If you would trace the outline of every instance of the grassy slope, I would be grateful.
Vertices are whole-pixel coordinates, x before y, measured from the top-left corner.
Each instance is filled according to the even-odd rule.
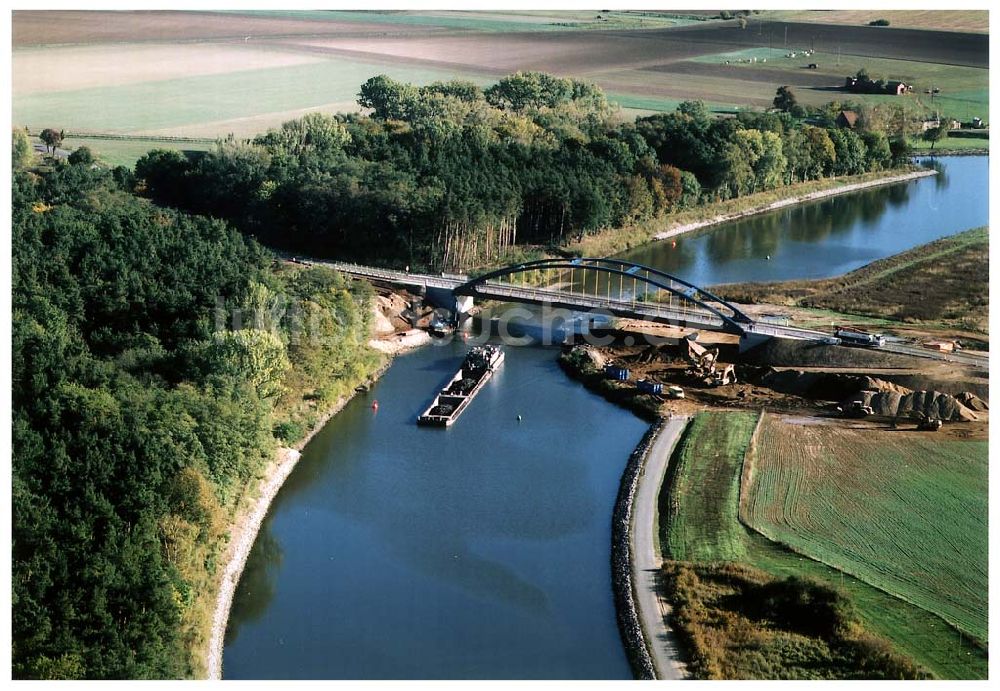
[[[706,560],[726,559],[726,554],[743,553],[743,559],[752,565],[779,576],[810,576],[838,586],[850,596],[861,618],[870,630],[891,640],[895,646],[941,678],[987,678],[987,659],[985,651],[972,645],[957,631],[937,616],[903,601],[831,567],[795,553],[738,524],[735,508],[696,502],[697,498],[732,496],[732,485],[740,481],[726,473],[740,474],[742,463],[742,449],[746,448],[752,430],[742,414],[735,414],[731,431],[726,429],[725,419],[729,413],[703,413],[720,420],[704,422],[684,436],[678,447],[671,473],[660,499],[660,516],[689,513],[723,526],[725,540],[709,539],[708,545],[723,545],[723,552],[715,552],[698,544],[698,526],[692,520],[682,524],[680,529],[666,517],[661,522],[660,544],[668,546],[664,558],[677,559],[684,555],[700,554]],[[675,488],[696,482],[715,486],[687,496]],[[739,459],[716,454],[721,447],[740,454]],[[740,535],[741,544],[733,546],[733,535]],[[688,464],[677,462],[684,453],[688,455]]]
[[[893,434],[827,425],[789,425],[770,415],[764,420],[753,452],[747,457],[754,476],[746,493],[744,520],[769,538],[854,575],[871,584],[937,614],[982,640],[986,640],[987,573],[986,442],[946,440],[910,432]]]
[[[660,523],[671,526],[661,544],[666,544],[671,558],[686,561],[745,561],[748,555],[745,534],[738,518],[740,473],[743,456],[757,420],[754,413],[734,413],[730,414],[703,414],[696,416],[686,431],[675,456],[671,489],[671,510],[666,521]],[[702,473],[708,466],[712,469],[710,479]]]
[[[811,307],[875,318],[927,323],[941,323],[984,332],[988,329],[989,234],[987,228],[977,228],[929,243],[867,265],[840,277],[811,281],[794,281],[723,286],[716,290],[725,297],[741,302],[763,302]]]

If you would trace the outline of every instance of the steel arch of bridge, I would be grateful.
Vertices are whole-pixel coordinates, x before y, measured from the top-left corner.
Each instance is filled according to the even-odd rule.
[[[478,288],[489,281],[538,271],[555,270],[581,271],[632,279],[668,292],[717,316],[728,326],[738,333],[745,333],[746,327],[754,325],[753,319],[725,300],[689,282],[657,269],[613,258],[580,258],[576,259],[547,259],[531,261],[509,266],[477,277],[457,287],[453,291],[455,295],[480,296]],[[551,290],[552,294],[573,295],[572,291]]]

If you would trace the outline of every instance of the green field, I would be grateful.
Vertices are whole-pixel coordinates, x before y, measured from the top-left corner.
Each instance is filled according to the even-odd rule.
[[[87,146],[102,161],[111,166],[122,166],[133,167],[137,160],[152,149],[173,149],[183,151],[206,151],[214,148],[214,140],[206,141],[179,141],[175,139],[132,139],[124,138],[120,139],[67,136],[60,147],[71,151],[82,146]]]
[[[398,80],[420,84],[453,78],[455,74],[446,70],[380,64],[346,59],[316,63],[112,86],[25,95],[13,99],[13,122],[34,129],[55,126],[76,131],[196,136],[221,136],[230,131],[242,137],[255,134],[293,117],[294,111],[325,106],[340,106],[339,110],[357,110],[356,99],[360,85],[373,75],[384,74]],[[479,79],[484,84],[493,80]]]
[[[935,144],[932,149],[932,143],[921,138],[911,138],[911,145],[913,149],[922,153],[928,152],[932,151],[937,154],[942,154],[949,151],[961,151],[959,152],[972,151],[989,150],[989,139],[966,137],[954,137],[950,136],[945,139]]]
[[[778,576],[806,576],[830,583],[849,595],[861,618],[870,630],[891,640],[895,646],[939,677],[964,679],[987,678],[987,652],[934,613],[916,606],[837,569],[794,552],[746,528],[739,520],[737,509],[744,453],[754,429],[756,417],[745,413],[713,413],[699,413],[675,450],[670,476],[660,497],[661,544],[666,546],[664,558],[708,562],[730,560],[744,562]],[[922,483],[916,482],[910,485],[919,491]]]
[[[770,415],[763,422],[755,448],[748,458],[753,470],[746,497],[746,522],[766,536],[939,615],[984,642],[987,638],[987,442],[953,440],[912,432],[886,433],[880,430],[848,428],[840,424],[792,424]]]
[[[687,429],[672,462],[670,493],[674,498],[668,518],[660,524],[670,526],[664,539],[660,538],[672,559],[683,561],[745,561],[748,556],[745,531],[739,522],[740,473],[744,454],[758,417],[753,413],[707,414],[698,414]],[[705,477],[705,467],[711,467],[711,477]]]

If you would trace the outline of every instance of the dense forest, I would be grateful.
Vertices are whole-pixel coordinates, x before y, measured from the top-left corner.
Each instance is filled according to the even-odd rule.
[[[226,219],[266,244],[295,252],[397,265],[468,269],[499,261],[517,244],[551,246],[599,229],[646,222],[700,203],[736,197],[800,181],[879,170],[905,160],[906,150],[881,132],[835,128],[830,117],[795,118],[791,112],[740,112],[734,117],[714,118],[701,102],[685,102],[674,112],[625,121],[596,86],[540,73],[516,73],[484,89],[470,82],[454,81],[419,87],[378,76],[362,84],[358,102],[370,114],[311,114],[248,141],[221,141],[214,151],[188,157],[174,151],[154,150],[137,163],[135,172],[142,191],[160,203]]]
[[[51,165],[44,171],[21,168],[31,158],[16,148],[12,195],[12,368],[13,372],[12,585],[13,675],[18,678],[172,678],[198,674],[200,663],[192,653],[203,644],[223,530],[242,494],[273,455],[278,440],[295,441],[329,401],[353,386],[379,363],[367,348],[370,289],[349,287],[340,276],[320,268],[278,269],[263,248],[222,221],[161,208],[133,195],[130,170],[107,171],[84,162]]]

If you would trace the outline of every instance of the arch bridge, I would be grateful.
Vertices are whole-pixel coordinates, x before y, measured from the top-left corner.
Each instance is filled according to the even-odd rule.
[[[457,286],[452,290],[462,311],[461,297],[492,299],[533,304],[542,304],[574,310],[597,310],[615,315],[696,328],[724,331],[742,336],[754,330],[755,322],[738,308],[725,300],[689,282],[657,269],[614,258],[578,258],[574,259],[544,259],[510,266],[476,277]]]

